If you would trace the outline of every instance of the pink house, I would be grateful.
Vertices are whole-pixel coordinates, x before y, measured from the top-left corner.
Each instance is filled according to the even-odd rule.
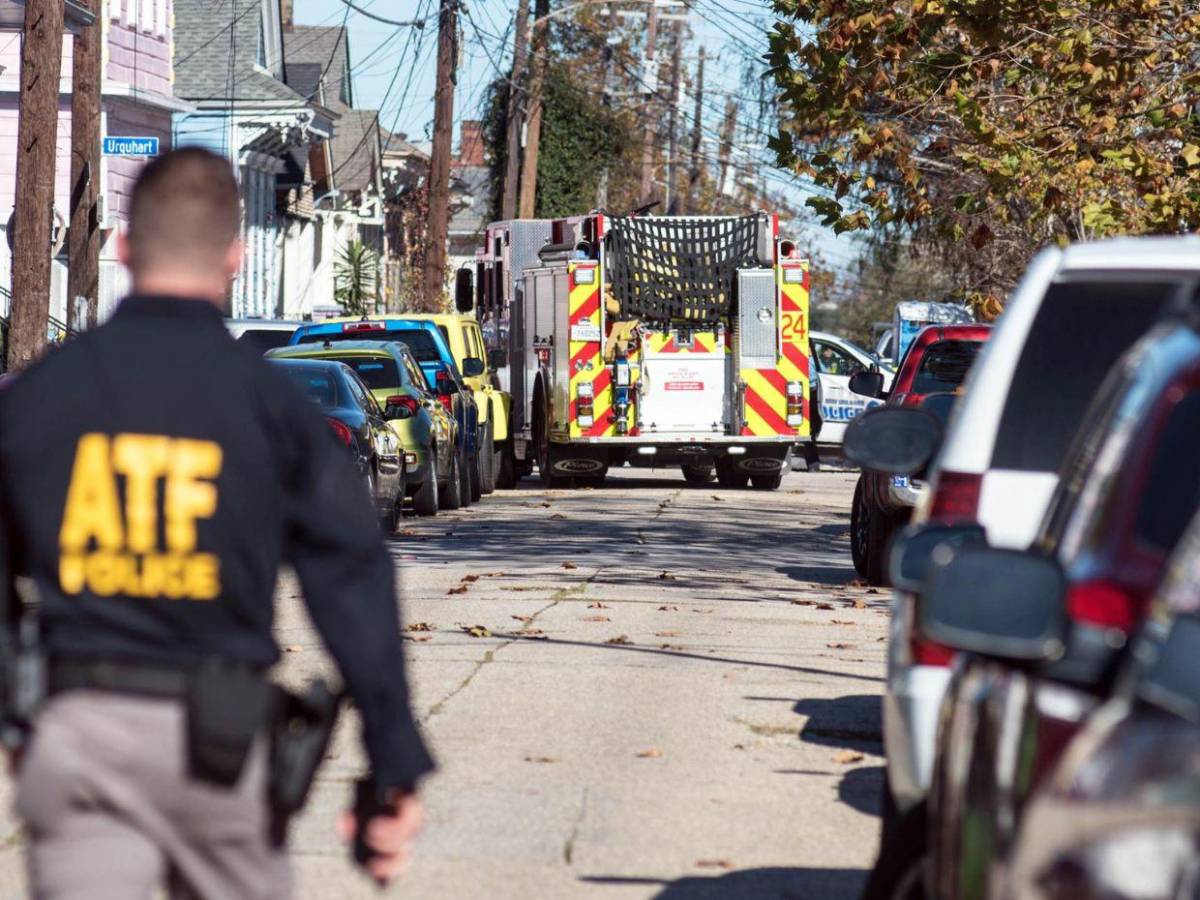
[[[173,0],[102,0],[100,13],[103,36],[102,134],[108,136],[157,136],[162,151],[170,147],[172,114],[192,110],[194,106],[173,96]],[[0,231],[8,222],[18,189],[15,173],[19,80],[24,6],[12,0],[0,0],[0,129]],[[116,259],[115,234],[127,217],[129,187],[145,159],[112,156],[103,158],[100,174],[102,193],[100,314],[104,317],[125,289],[124,273]],[[55,210],[65,220],[69,213],[71,37],[64,37],[58,137]],[[65,319],[65,265],[55,264],[52,315]],[[7,242],[0,242],[0,286],[11,283]]]

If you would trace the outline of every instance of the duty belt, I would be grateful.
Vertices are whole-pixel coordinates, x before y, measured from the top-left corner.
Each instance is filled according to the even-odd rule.
[[[52,695],[72,690],[97,690],[148,696],[178,698],[185,697],[193,671],[186,668],[127,662],[55,659],[51,661],[49,669],[49,691]]]

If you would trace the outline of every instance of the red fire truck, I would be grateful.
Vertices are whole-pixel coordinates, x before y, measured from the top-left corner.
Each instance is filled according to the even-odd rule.
[[[474,307],[492,352],[488,354],[502,388],[513,394],[513,464],[517,473],[530,473],[535,463],[544,484],[599,483],[611,466],[680,467],[689,484],[717,480],[726,487],[778,488],[793,445],[809,436],[809,270],[794,244],[778,235],[778,218],[767,214],[721,217],[619,217],[593,213],[559,220],[517,220],[490,224],[473,273],[460,273],[456,302],[462,310]]]

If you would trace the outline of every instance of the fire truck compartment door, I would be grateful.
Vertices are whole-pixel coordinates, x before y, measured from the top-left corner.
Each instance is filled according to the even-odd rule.
[[[773,270],[740,270],[738,288],[739,313],[738,334],[740,355],[739,369],[774,369],[777,364],[779,333],[777,287]]]
[[[723,343],[711,352],[691,348],[673,332],[671,341],[663,351],[654,353],[643,340],[641,379],[641,407],[639,416],[643,433],[702,433],[723,432],[727,377],[726,356]]]

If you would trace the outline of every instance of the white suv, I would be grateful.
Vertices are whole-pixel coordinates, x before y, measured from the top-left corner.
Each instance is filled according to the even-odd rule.
[[[1044,251],[1037,256],[1012,294],[992,336],[974,364],[930,478],[931,493],[917,512],[917,520],[981,523],[992,546],[1025,549],[1033,539],[1058,481],[1058,471],[1083,414],[1111,366],[1168,308],[1193,302],[1200,276],[1200,237],[1123,238]],[[907,812],[925,799],[931,777],[939,707],[950,675],[951,652],[925,640],[913,630],[915,597],[899,592],[895,595],[888,654],[887,692],[884,703],[884,732],[888,771],[889,815]]]

